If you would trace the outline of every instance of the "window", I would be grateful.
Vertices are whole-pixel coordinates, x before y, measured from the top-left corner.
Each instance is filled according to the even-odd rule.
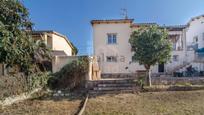
[[[177,55],[173,55],[173,61],[177,62],[179,60],[179,56]]]
[[[117,42],[117,35],[115,34],[107,34],[108,38],[108,39],[107,43],[110,44],[116,44]]]
[[[117,62],[117,57],[115,56],[107,56],[106,60],[107,58],[107,62]]]

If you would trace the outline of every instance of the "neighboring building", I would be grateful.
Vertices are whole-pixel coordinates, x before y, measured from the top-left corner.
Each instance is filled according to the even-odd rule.
[[[73,51],[74,47],[68,39],[67,37],[61,34],[54,31],[50,31],[51,30],[47,31],[33,31],[32,33],[32,37],[37,40],[38,39],[39,39],[43,40],[52,51],[53,58],[52,61],[52,72],[56,72],[60,70],[65,64],[67,64],[68,63],[63,60],[67,60],[68,55],[69,56],[71,56],[75,53]]]
[[[52,50],[52,62],[49,62],[45,60],[43,60],[43,63],[49,66],[53,73],[57,72],[58,71],[65,65],[74,59],[75,59],[75,56],[72,55],[75,55],[73,49],[74,51],[74,46],[72,44],[68,39],[67,37],[61,34],[54,31],[49,30],[47,31],[32,31],[32,38],[36,40],[43,40],[48,47]],[[6,74],[9,72],[17,71],[19,70],[14,70],[17,68],[5,68],[1,63],[0,66],[0,73],[1,75]]]
[[[94,56],[97,56],[100,69],[101,69],[102,74],[117,73],[135,73],[139,70],[145,70],[144,66],[132,61],[132,57],[133,53],[131,51],[131,47],[128,41],[132,32],[142,26],[158,25],[155,23],[133,23],[133,19],[114,19],[112,20],[92,20],[91,22],[93,29],[93,36]],[[152,73],[171,73],[182,69],[190,65],[195,66],[199,71],[203,71],[204,64],[201,68],[201,64],[204,62],[199,62],[199,68],[196,60],[196,51],[195,47],[197,46],[197,50],[204,47],[204,16],[199,16],[192,19],[187,25],[169,26],[161,26],[161,28],[166,28],[169,33],[169,39],[172,43],[173,50],[172,53],[172,59],[166,64],[159,64],[152,67]]]
[[[152,71],[154,72],[152,73],[172,73],[176,68],[181,66],[182,65],[186,63],[185,60],[186,62],[185,51],[185,44],[186,46],[185,41],[185,30],[186,26],[184,25],[180,25],[176,26],[160,26],[163,28],[167,29],[169,36],[169,38],[167,38],[171,41],[172,45],[172,49],[173,47],[171,54],[171,59],[168,63],[164,64],[160,64],[155,66]]]
[[[193,18],[189,21],[187,25],[188,25],[186,29],[186,35],[187,45],[189,48],[188,50],[192,50],[192,48],[190,49],[190,46],[194,46],[194,48],[199,48],[199,49],[204,47],[204,15],[200,15],[202,16],[198,16]]]
[[[194,52],[195,50],[195,55],[194,60],[192,64],[193,67],[197,69],[196,70],[203,72],[204,68],[204,15],[202,15],[194,17],[187,23],[186,34],[187,51],[192,51]]]

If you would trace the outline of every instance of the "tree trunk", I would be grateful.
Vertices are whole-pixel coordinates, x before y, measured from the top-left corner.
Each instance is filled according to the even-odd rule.
[[[150,88],[152,86],[151,79],[151,72],[150,68],[148,73],[149,83]]]
[[[150,66],[145,66],[146,70],[147,70],[146,75],[146,84],[151,87],[152,86],[151,79],[151,73]]]

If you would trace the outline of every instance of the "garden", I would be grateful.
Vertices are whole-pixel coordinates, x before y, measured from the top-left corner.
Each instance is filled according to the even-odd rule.
[[[42,40],[34,40],[31,35],[33,24],[30,19],[28,11],[20,1],[16,0],[9,1],[7,0],[1,0],[0,5],[0,62],[2,71],[2,75],[0,75],[0,115],[19,115],[23,114],[30,115],[75,115],[83,112],[84,115],[193,115],[204,115],[204,85],[203,87],[204,80],[199,80],[200,85],[190,81],[189,83],[182,79],[179,80],[185,82],[179,83],[171,83],[171,79],[162,79],[167,82],[166,86],[160,85],[161,79],[158,80],[158,86],[153,86],[157,79],[151,79],[151,76],[140,76],[136,81],[139,90],[132,93],[122,94],[124,93],[111,94],[89,95],[85,79],[88,73],[89,65],[89,58],[86,56],[79,57],[71,62],[66,64],[61,70],[55,73],[51,73],[51,64],[45,64],[45,62],[51,63],[52,55],[51,51]],[[149,73],[152,66],[159,63],[165,63],[170,59],[171,45],[167,39],[167,31],[155,26],[149,28],[145,27],[133,32],[129,41],[134,52],[133,59],[143,65]],[[190,76],[197,72],[192,68],[189,68],[186,73]],[[77,52],[76,47],[73,51]],[[179,72],[178,76],[182,76]],[[169,80],[171,84],[167,84]]]

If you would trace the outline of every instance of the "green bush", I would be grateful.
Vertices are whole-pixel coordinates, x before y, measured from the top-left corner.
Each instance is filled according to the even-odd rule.
[[[45,73],[42,72],[38,72],[40,73],[33,74],[27,77],[30,78],[28,80],[28,84],[29,90],[32,90],[36,88],[46,87],[48,82],[48,80],[50,77],[50,73],[48,72],[43,72]]]
[[[48,86],[52,89],[66,89],[71,90],[79,87],[83,87],[85,83],[85,78],[88,73],[89,63],[88,57],[81,57],[77,60],[73,61],[70,63],[64,66],[59,72],[55,73],[53,77],[50,78],[48,82]]]
[[[140,75],[142,76],[139,76],[136,82],[139,86],[140,85],[141,88],[144,89],[145,81],[145,75]]]

